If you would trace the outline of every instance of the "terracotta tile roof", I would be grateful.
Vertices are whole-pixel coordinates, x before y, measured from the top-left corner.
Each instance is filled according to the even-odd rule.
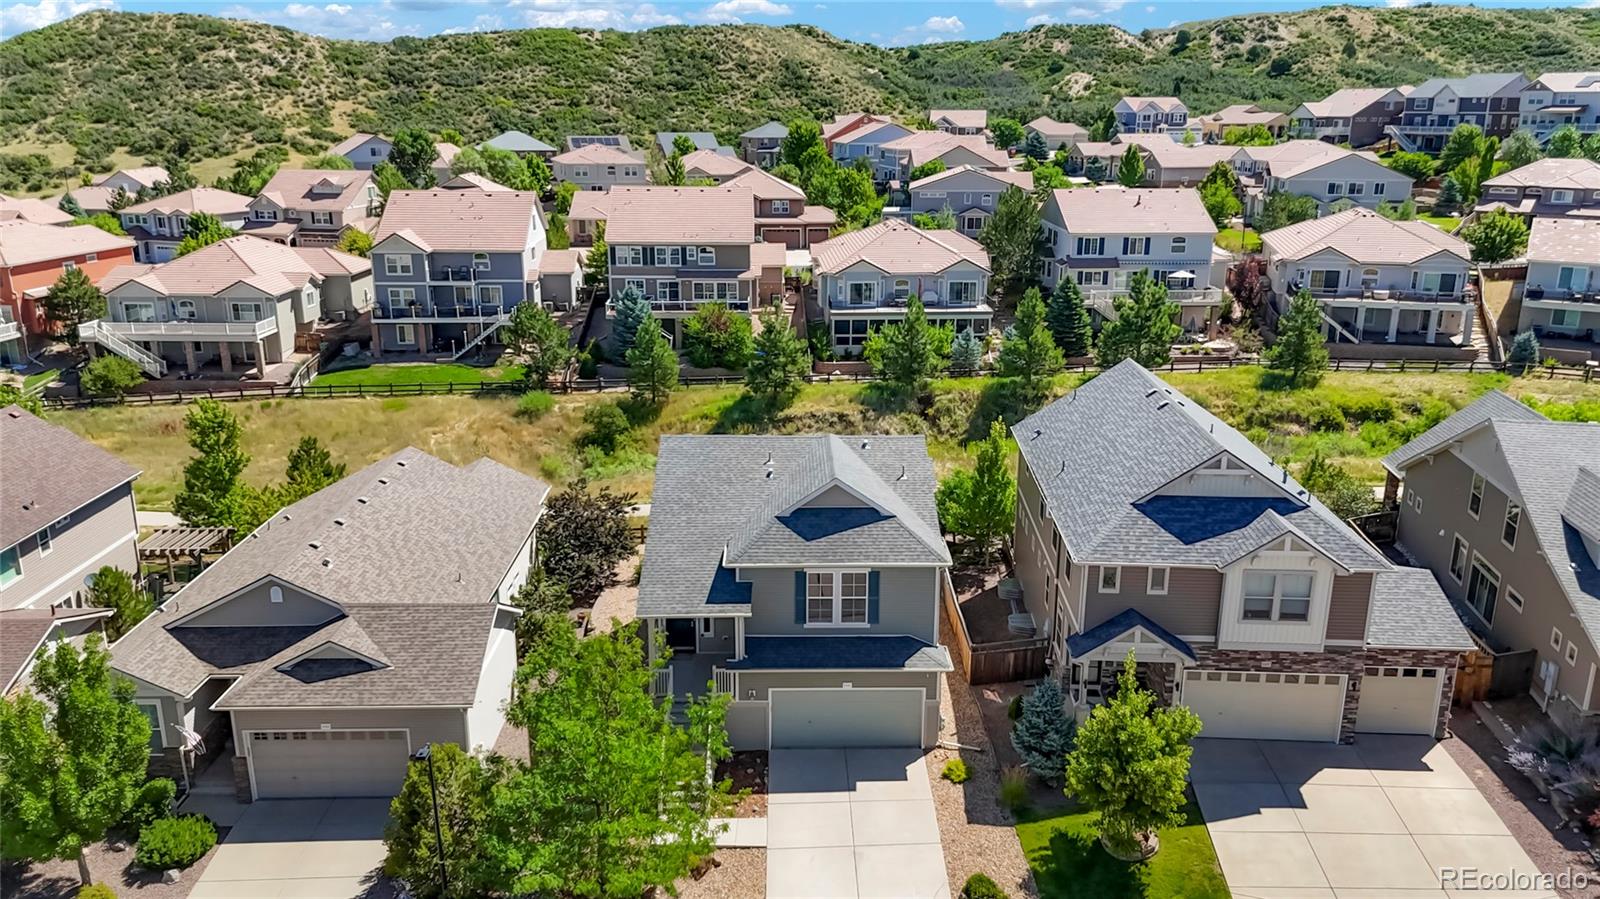
[[[47,198],[47,202],[54,204],[58,203],[62,196],[71,195],[86,212],[101,211],[109,210],[116,193],[113,189],[96,186],[82,186],[73,188],[60,196]]]
[[[567,218],[568,222],[584,220],[591,221],[605,219],[611,207],[610,191],[579,191],[573,195]]]
[[[1067,230],[1076,233],[1192,233],[1215,234],[1216,228],[1195,190],[1187,188],[1124,188],[1113,185],[1084,189],[1059,189],[1052,191],[1050,202],[1057,207]]]
[[[814,245],[812,251],[814,270],[820,273],[837,272],[863,261],[891,274],[938,273],[961,261],[968,261],[988,271],[990,256],[978,242],[953,230],[921,230],[904,221],[889,219],[873,226],[844,234]]]
[[[750,256],[751,273],[759,276],[762,269],[783,268],[786,262],[786,245],[778,243],[759,242],[751,245]]]
[[[328,247],[293,247],[292,249],[316,272],[323,276],[360,276],[371,272],[372,267],[370,259],[346,253]]]
[[[280,168],[264,186],[260,195],[282,208],[291,208],[299,210],[340,211],[364,201],[366,187],[374,182],[369,171],[346,170],[284,169]]]
[[[928,188],[956,175],[966,173],[976,173],[999,182],[1003,185],[1013,185],[1027,191],[1033,190],[1033,172],[1013,169],[999,170],[983,169],[964,164],[912,182],[909,186],[912,190]]]
[[[616,147],[599,144],[589,144],[578,148],[564,152],[553,157],[554,162],[564,164],[619,165],[641,165],[642,161],[637,157]]]
[[[469,172],[456,175],[437,186],[442,189],[450,190],[463,189],[475,189],[487,191],[509,191],[513,189],[493,181],[479,174]]]
[[[724,177],[738,174],[751,166],[738,158],[719,153],[715,150],[700,149],[683,156],[682,161],[686,172],[690,174],[700,173],[709,177]]]
[[[1255,124],[1270,125],[1278,120],[1288,118],[1286,113],[1266,111],[1254,104],[1235,104],[1202,117],[1206,120],[1225,126],[1247,126]]]
[[[293,247],[246,235],[228,238],[168,262],[151,265],[128,265],[118,267],[101,280],[99,287],[107,293],[132,281],[163,296],[184,295],[212,296],[235,284],[243,283],[274,297],[302,288],[308,281],[320,282],[326,274],[346,274],[370,270],[370,261],[331,250]]]
[[[1037,131],[1046,136],[1077,137],[1087,137],[1087,129],[1082,126],[1069,122],[1059,122],[1048,116],[1041,116],[1025,124],[1026,128]]]
[[[125,237],[116,236],[90,225],[68,226],[45,225],[20,219],[0,222],[0,266],[15,266],[57,259],[68,259],[79,255],[132,248],[135,242]]]
[[[1146,150],[1159,166],[1166,169],[1208,169],[1217,162],[1228,160],[1237,153],[1238,147],[1207,144],[1185,145],[1164,134],[1125,134],[1118,137],[1116,145],[1136,145]]]
[[[202,186],[129,206],[121,211],[129,213],[154,213],[163,214],[204,212],[218,215],[241,214],[245,212],[253,198],[223,190]]]
[[[880,147],[885,151],[908,152],[911,167],[916,167],[938,158],[958,148],[964,148],[977,155],[995,168],[1003,168],[1009,165],[1009,158],[1005,151],[994,148],[979,135],[959,135],[936,131],[920,131],[883,143]]]
[[[1352,209],[1344,212],[1303,222],[1263,234],[1264,251],[1269,258],[1301,259],[1326,249],[1334,249],[1361,264],[1412,264],[1443,252],[1455,255],[1465,262],[1471,254],[1466,243],[1425,222],[1419,221],[1393,221],[1367,209]]]
[[[374,239],[375,245],[400,232],[410,232],[422,241],[420,248],[433,251],[489,252],[521,252],[530,244],[534,230],[542,220],[538,195],[531,192],[435,189],[423,191],[394,191],[390,195]]]
[[[462,149],[458,145],[446,142],[435,142],[433,146],[436,152],[436,156],[431,165],[435,168],[448,168]]]
[[[0,221],[16,219],[44,225],[60,225],[73,221],[73,216],[61,211],[57,201],[34,198],[15,198],[0,194]]]
[[[540,258],[540,272],[551,274],[573,274],[583,269],[583,262],[586,256],[586,250],[579,248],[547,250]]]
[[[121,174],[146,187],[150,187],[169,180],[170,176],[167,170],[161,166],[144,166],[118,170],[111,173],[94,178],[92,184],[100,185],[116,175]]]
[[[982,129],[986,127],[988,112],[984,109],[932,109],[929,113],[929,120],[936,124],[942,119],[957,127]]]
[[[1580,190],[1600,190],[1600,163],[1582,158],[1544,158],[1517,169],[1505,172],[1483,181],[1483,187],[1526,187],[1565,188]]]
[[[0,515],[0,548],[8,548],[138,476],[139,471],[103,449],[60,426],[46,422],[14,404],[0,410],[0,481],[4,486],[4,515]]]
[[[722,186],[712,187],[617,186],[609,190],[606,238],[609,244],[653,244],[701,242],[711,244],[754,243],[754,194],[747,188]]]
[[[1593,263],[1600,259],[1600,221],[1538,217],[1533,220],[1526,256],[1530,261],[1571,262]]]

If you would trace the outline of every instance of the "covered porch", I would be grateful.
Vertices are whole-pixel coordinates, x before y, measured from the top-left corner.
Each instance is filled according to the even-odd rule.
[[[1357,297],[1353,298],[1322,298],[1325,339],[1331,343],[1373,343],[1469,346],[1472,342],[1474,306],[1467,299],[1405,300]]]
[[[1134,609],[1129,609],[1087,630],[1067,638],[1067,697],[1080,721],[1095,706],[1109,698],[1115,691],[1117,679],[1130,651],[1134,654],[1137,679],[1142,687],[1151,691],[1166,704],[1174,703],[1183,669],[1196,663],[1196,656],[1187,643]]]
[[[672,697],[674,707],[711,691],[733,693],[737,676],[725,666],[743,654],[745,614],[731,615],[645,619],[647,644],[652,665],[666,652],[666,663],[654,672],[651,691],[658,698]]]

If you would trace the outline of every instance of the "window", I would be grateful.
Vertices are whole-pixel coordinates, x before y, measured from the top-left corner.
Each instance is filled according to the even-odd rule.
[[[1250,571],[1245,573],[1243,585],[1243,619],[1248,620],[1271,620],[1301,622],[1308,621],[1314,577],[1308,573]]]
[[[1550,637],[1550,643],[1552,647],[1558,650],[1562,647],[1563,641],[1563,635],[1559,628],[1553,628]]]
[[[613,252],[616,266],[644,266],[644,248],[637,246],[616,246]]]
[[[415,303],[416,293],[414,288],[388,288],[387,293],[389,303],[392,307],[409,305]]]
[[[589,176],[589,170],[585,167],[574,167],[572,177],[575,179],[587,179]]]
[[[415,325],[409,324],[400,324],[396,326],[396,343],[399,345],[412,345],[416,343],[415,332]]]
[[[850,305],[873,305],[876,301],[876,292],[877,284],[873,282],[851,282],[848,286],[848,301]]]
[[[633,290],[643,294],[646,288],[646,280],[639,278],[625,278],[622,282],[624,291]]]
[[[1455,273],[1445,273],[1433,272],[1423,273],[1413,272],[1412,287],[1426,293],[1451,294],[1455,293],[1459,275]]]
[[[1099,592],[1106,593],[1113,593],[1120,592],[1120,568],[1113,566],[1101,567],[1098,588]]]
[[[1132,255],[1139,256],[1148,255],[1149,251],[1150,241],[1148,237],[1124,237],[1123,242],[1122,255]]]
[[[715,248],[702,246],[698,248],[698,265],[705,267],[716,265],[716,253]]]
[[[697,281],[692,284],[692,297],[697,302],[725,302],[738,300],[738,283],[731,281]]]
[[[1572,204],[1574,195],[1573,191],[1568,189],[1553,189],[1550,194],[1549,201],[1555,204]]]
[[[1471,570],[1466,589],[1466,602],[1487,623],[1491,623],[1494,613],[1495,602],[1498,596],[1500,579],[1498,573],[1478,556],[1474,554]]]
[[[1326,193],[1331,196],[1339,196],[1343,194],[1344,190],[1344,186],[1342,183],[1330,182],[1327,185]]]
[[[865,626],[868,622],[869,573],[865,571],[807,571],[806,576],[806,625],[818,627],[839,626]]]
[[[256,209],[252,211],[252,219],[259,221],[278,221],[278,212],[274,209]]]
[[[149,744],[149,751],[153,754],[162,749],[164,744],[163,739],[164,724],[159,702],[135,701],[140,711],[144,713],[150,724],[151,733]]]
[[[384,257],[385,273],[390,276],[410,276],[413,272],[413,263],[410,254],[389,254]]]
[[[22,573],[20,554],[18,547],[14,546],[0,551],[0,586],[7,584],[20,577]]]
[[[1562,290],[1582,292],[1586,287],[1588,282],[1588,268],[1568,266],[1561,266],[1558,272],[1557,286]]]
[[[978,286],[976,282],[963,281],[959,282],[950,282],[947,287],[948,293],[948,300],[953,304],[960,304],[965,305],[976,304],[978,297]]]
[[[488,254],[479,252],[473,254],[473,268],[475,271],[486,272],[490,270],[491,266]]]
[[[269,601],[272,603],[282,603],[284,595],[282,586],[274,585],[269,588]]]
[[[1468,543],[1457,533],[1453,540],[1449,566],[1449,572],[1452,578],[1459,583],[1464,580],[1468,556]]]
[[[1508,586],[1506,590],[1506,598],[1508,605],[1516,611],[1521,612],[1524,607],[1524,600],[1516,591]]]
[[[1181,254],[1186,252],[1187,248],[1187,238],[1180,236],[1171,238],[1171,252],[1174,254]]]
[[[989,207],[993,205],[994,199],[993,194],[985,193],[981,195],[980,205],[984,207]]]
[[[701,618],[699,632],[701,637],[715,637],[715,618]]]
[[[629,178],[638,178],[640,173],[639,167],[635,166],[624,166],[623,171],[624,177]]]
[[[174,305],[176,318],[180,320],[187,320],[192,321],[197,319],[197,306],[194,300],[185,299],[176,301]]]
[[[683,248],[676,246],[669,247],[654,247],[654,264],[659,267],[677,267],[682,266]]]
[[[908,299],[910,291],[910,282],[906,279],[896,279],[893,284],[893,297],[896,299]]]
[[[1352,196],[1359,196],[1365,194],[1365,185],[1361,182],[1349,182],[1346,188],[1347,195]]]
[[[325,211],[311,211],[311,223],[315,225],[324,225],[331,226],[333,223],[333,216],[331,212]]]
[[[1104,255],[1105,238],[1101,237],[1093,238],[1079,237],[1076,241],[1076,256],[1099,256]]]
[[[1077,283],[1081,286],[1104,286],[1110,283],[1110,271],[1100,270],[1081,270],[1076,273]]]
[[[664,279],[656,281],[656,287],[655,296],[657,300],[676,302],[680,299],[680,286],[679,281]]]
[[[1508,500],[1506,513],[1502,531],[1502,542],[1509,548],[1515,549],[1521,513],[1520,505]]]
[[[1578,651],[1575,642],[1567,640],[1564,655],[1566,662],[1570,665],[1575,665],[1578,657]]]
[[[771,201],[771,214],[776,215],[788,215],[790,211],[790,201],[785,199],[783,200],[775,200]]]
[[[1168,591],[1169,569],[1164,567],[1151,567],[1148,572],[1147,593],[1151,595],[1165,595]]]
[[[480,303],[491,305],[501,305],[503,302],[503,285],[478,285]]]
[[[154,304],[150,302],[135,302],[125,301],[123,305],[123,317],[126,322],[152,322],[156,321]]]
[[[1550,327],[1555,328],[1577,328],[1581,320],[1581,313],[1579,309],[1550,309]]]
[[[75,261],[71,260],[67,260],[63,262],[63,270],[66,272],[71,272],[77,270],[77,265]]]
[[[255,322],[262,319],[261,305],[253,302],[230,302],[230,317],[232,321],[241,322]]]
[[[48,527],[39,531],[36,535],[36,540],[41,557],[49,554],[52,549],[52,542]]]
[[[1315,270],[1310,273],[1310,290],[1314,293],[1318,292],[1329,293],[1336,292],[1339,288],[1342,271],[1334,270]]]
[[[1374,182],[1372,186],[1372,194],[1375,196],[1384,196],[1386,193],[1386,182]]]
[[[965,232],[980,233],[986,223],[986,219],[983,215],[974,214],[963,216],[961,223],[961,229]]]
[[[1360,285],[1365,290],[1375,289],[1379,282],[1379,270],[1369,268],[1362,271]]]
[[[1469,498],[1468,511],[1471,516],[1476,519],[1480,517],[1485,481],[1481,474],[1474,473],[1472,479]]]

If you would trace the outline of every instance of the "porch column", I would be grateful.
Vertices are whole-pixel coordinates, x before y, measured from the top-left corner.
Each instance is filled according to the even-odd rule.
[[[218,352],[221,369],[226,375],[232,372],[232,356],[229,344],[225,341],[218,341]]]
[[[1439,322],[1442,312],[1438,309],[1429,309],[1428,317],[1427,344],[1432,345],[1435,341]]]
[[[739,617],[735,619],[736,639],[734,660],[742,659],[745,654],[745,617]]]
[[[194,341],[184,341],[183,344],[185,359],[186,371],[192,374],[197,370],[195,347]]]
[[[1389,328],[1387,338],[1387,342],[1392,344],[1396,341],[1399,316],[1399,312],[1398,308],[1391,308],[1389,311]]]
[[[1463,321],[1461,343],[1464,347],[1472,343],[1475,315],[1475,309],[1469,304],[1463,305],[1462,314]]]
[[[257,377],[262,380],[266,380],[266,364],[264,348],[264,343],[258,340],[254,344],[256,360],[256,365]]]

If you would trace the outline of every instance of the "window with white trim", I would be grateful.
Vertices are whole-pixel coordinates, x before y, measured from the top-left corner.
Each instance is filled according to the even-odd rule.
[[[734,281],[697,281],[692,283],[692,298],[698,302],[726,302],[738,300],[738,283]]]
[[[1163,567],[1152,567],[1148,570],[1147,593],[1151,595],[1164,595],[1168,593],[1168,586],[1171,569]]]
[[[490,271],[491,265],[489,257],[487,253],[478,252],[473,254],[473,261],[472,263],[474,271],[485,272]]]
[[[702,246],[698,248],[698,265],[707,267],[716,265],[716,250],[712,247]]]
[[[127,322],[156,322],[155,308],[154,303],[146,301],[124,301],[122,309],[123,313],[123,320]]]
[[[333,223],[333,215],[331,211],[311,211],[311,223],[314,225],[320,225],[331,226]]]
[[[1563,643],[1563,635],[1559,628],[1552,628],[1550,639],[1550,643],[1553,648],[1560,650]]]
[[[412,345],[416,343],[416,326],[412,324],[396,324],[396,345]]]
[[[416,298],[416,293],[415,288],[387,288],[388,303],[392,306],[402,306],[414,303]]]
[[[1468,510],[1469,514],[1475,519],[1480,517],[1485,481],[1484,476],[1475,472],[1472,477],[1469,497]]]
[[[1386,182],[1374,182],[1372,193],[1375,196],[1384,196],[1386,193]]]
[[[681,298],[679,281],[668,279],[656,280],[655,298],[659,300],[676,302]]]
[[[644,266],[644,248],[637,246],[618,246],[614,248],[614,264],[620,266]]]
[[[1468,552],[1469,548],[1468,543],[1457,533],[1453,539],[1449,565],[1450,576],[1459,583],[1464,580],[1469,557]]]
[[[1478,555],[1473,553],[1472,563],[1466,586],[1465,602],[1487,623],[1492,623],[1500,584],[1500,574]]]
[[[155,754],[164,747],[162,730],[163,718],[160,708],[159,702],[135,700],[135,704],[138,708],[147,718],[150,724],[151,733],[148,747],[151,754]]]
[[[1280,621],[1303,622],[1308,620],[1314,579],[1313,574],[1300,572],[1246,571],[1243,578],[1243,619],[1249,621]]]
[[[1521,612],[1524,607],[1524,601],[1514,588],[1506,587],[1506,598],[1508,605],[1516,611]]]
[[[174,305],[175,315],[178,320],[185,320],[192,321],[197,319],[197,308],[196,301],[191,299],[176,300]]]
[[[785,199],[771,201],[771,215],[788,215],[790,212],[790,201]]]
[[[868,624],[868,607],[869,573],[864,570],[846,571],[807,571],[806,576],[806,627],[861,626]]]
[[[413,272],[412,257],[408,254],[386,254],[384,258],[385,273],[390,276],[410,276]]]
[[[683,248],[678,246],[659,246],[654,248],[654,264],[659,267],[677,267],[682,266]]]
[[[978,283],[971,281],[958,281],[947,284],[948,299],[952,304],[973,304],[977,303]]]
[[[478,286],[479,294],[479,299],[481,303],[493,305],[501,305],[503,302],[503,285],[495,285],[481,284]]]
[[[237,322],[256,322],[263,319],[261,304],[253,302],[236,302],[230,302],[230,320]]]
[[[36,535],[36,540],[41,557],[49,554],[53,548],[51,536],[48,528],[40,530]]]
[[[1104,593],[1113,593],[1120,592],[1120,567],[1112,566],[1103,566],[1100,570],[1098,585],[1098,591]]]
[[[1171,238],[1171,242],[1170,249],[1173,254],[1181,254],[1187,252],[1187,238],[1182,236],[1176,236]]]
[[[1149,255],[1150,239],[1146,237],[1124,237],[1122,244],[1122,255],[1140,256]]]
[[[1566,643],[1564,655],[1566,662],[1570,665],[1575,665],[1578,657],[1578,651],[1576,643],[1569,639]]]
[[[1105,238],[1101,237],[1077,237],[1075,256],[1100,256],[1104,255]]]
[[[1501,537],[1502,541],[1508,548],[1515,549],[1522,511],[1520,505],[1508,500],[1507,508]]]

